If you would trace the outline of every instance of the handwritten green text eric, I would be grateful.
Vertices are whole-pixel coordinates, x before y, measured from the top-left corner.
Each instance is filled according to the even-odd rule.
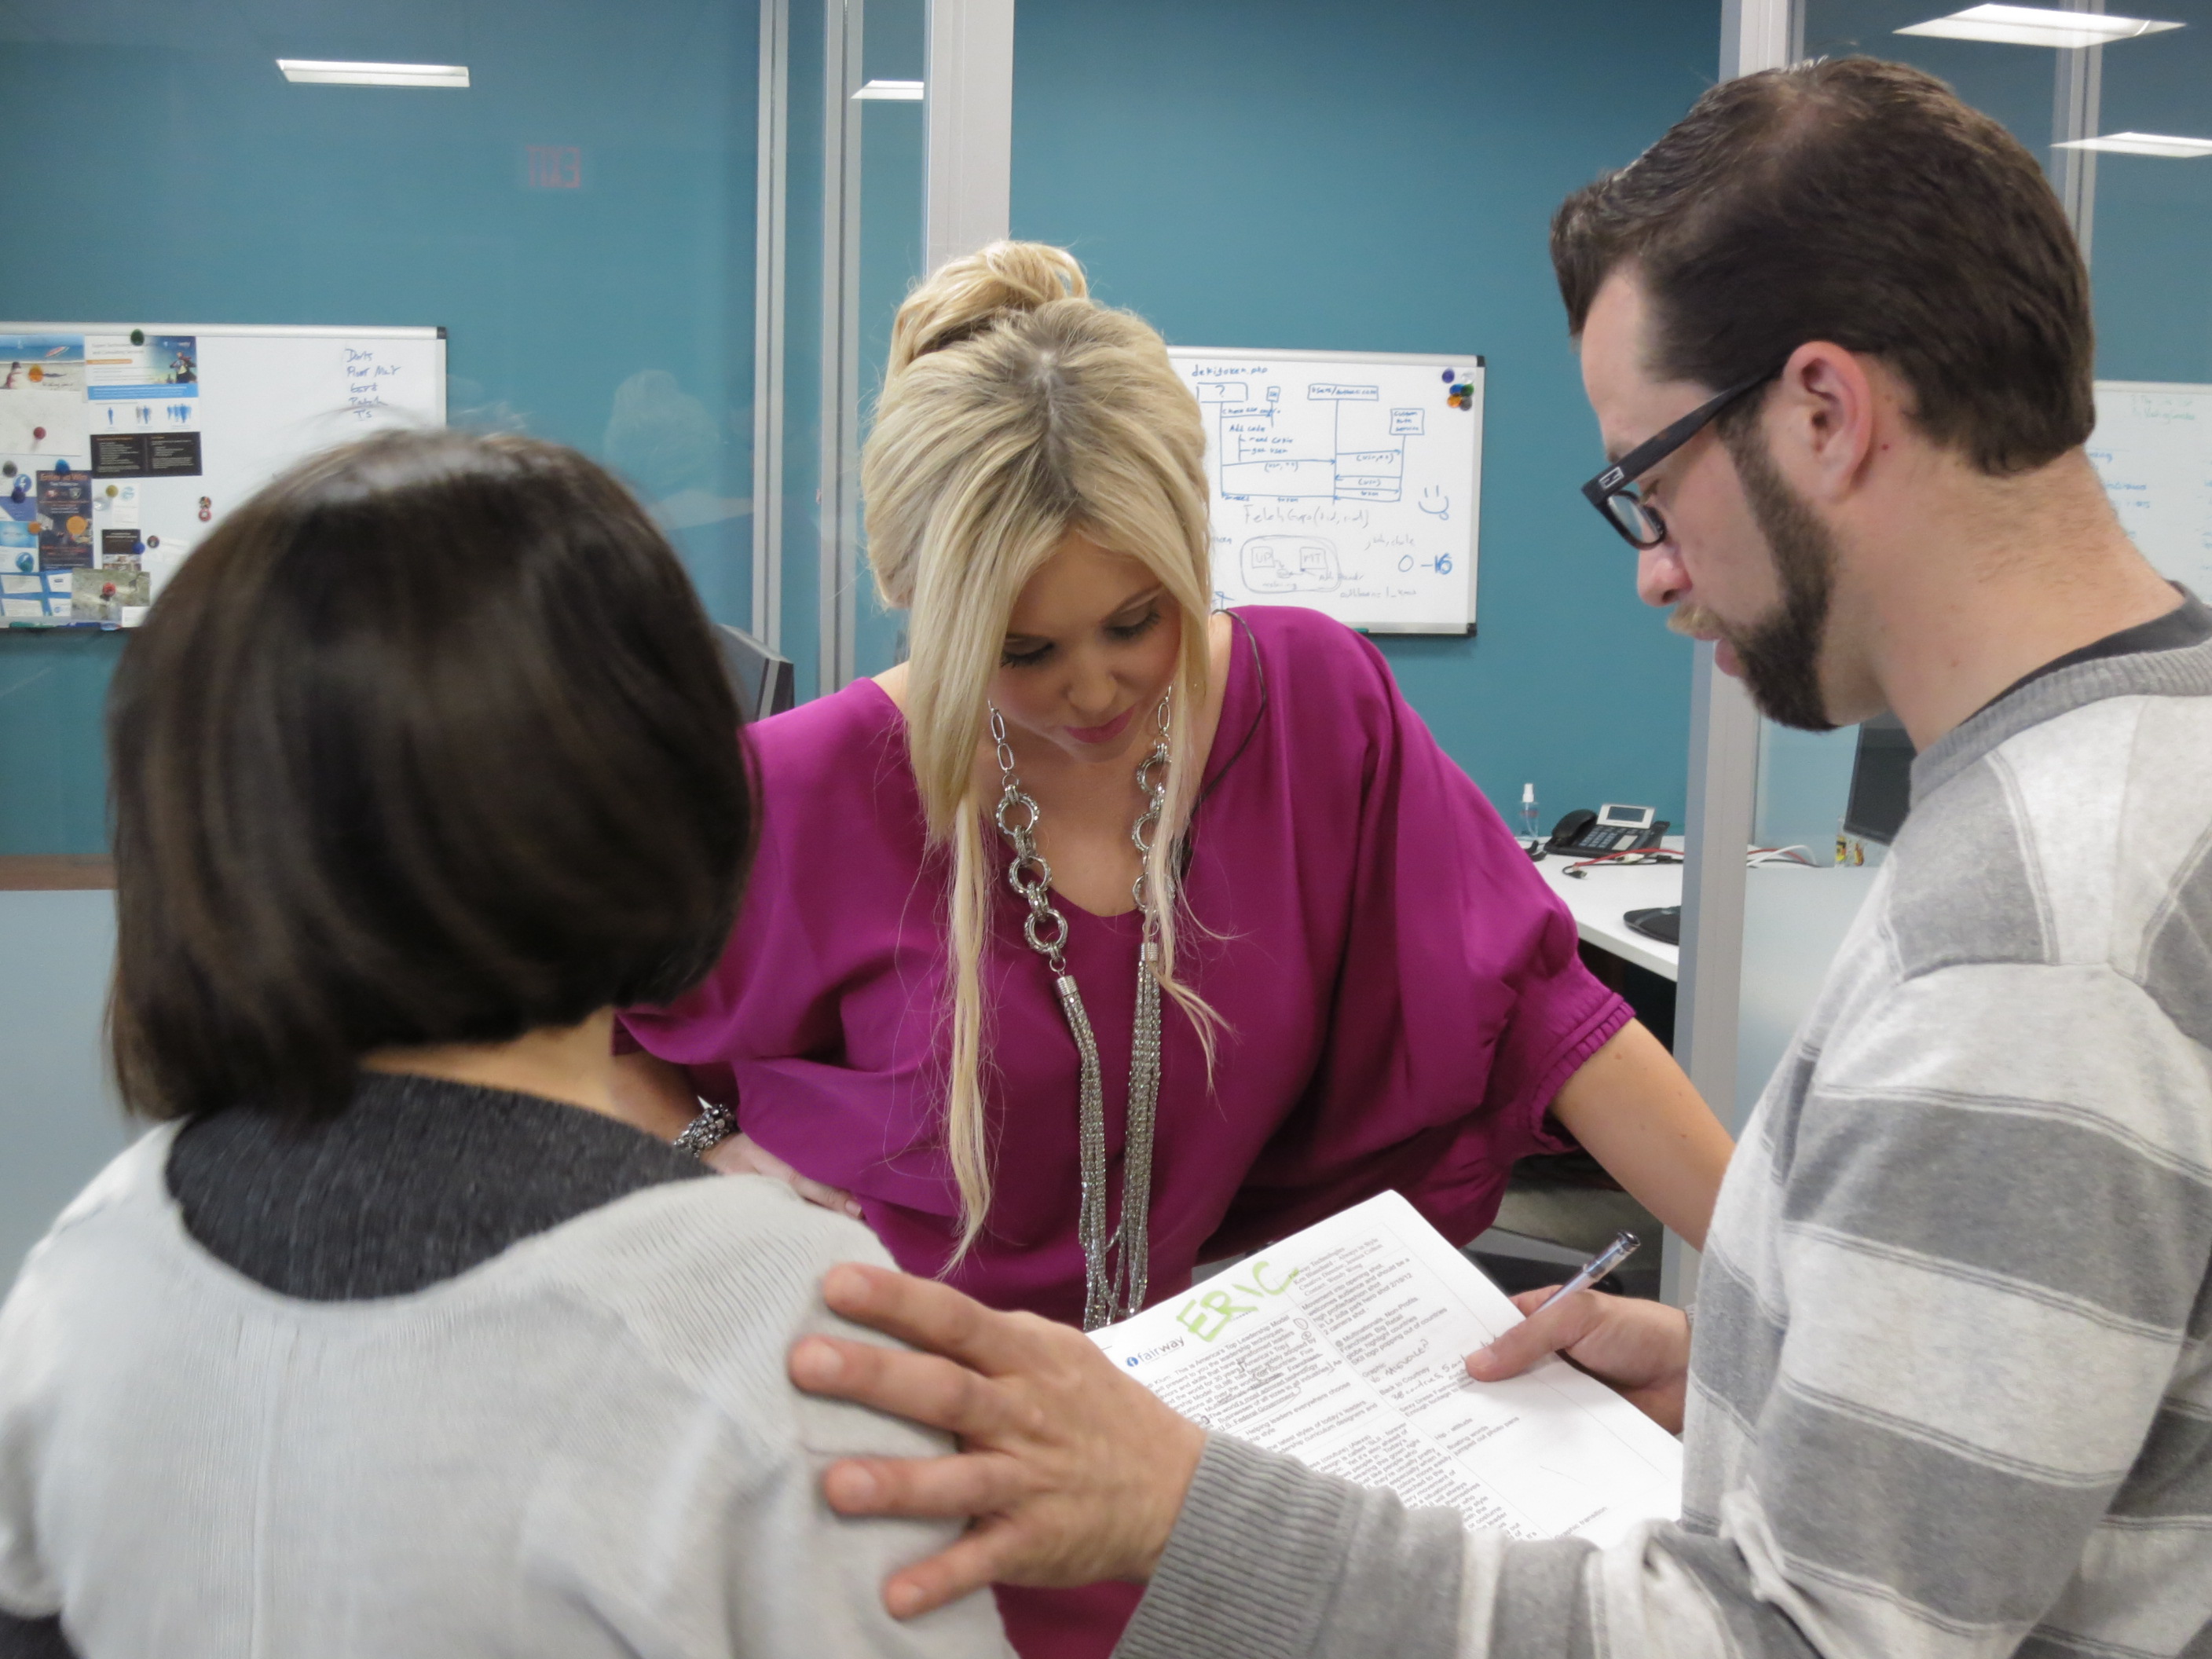
[[[1243,1279],[1223,1288],[1214,1288],[1194,1297],[1179,1309],[1175,1318],[1203,1341],[1212,1343],[1237,1318],[1259,1311],[1261,1303],[1284,1294],[1300,1274],[1297,1268],[1272,1278],[1265,1259],[1256,1258],[1246,1264]],[[1239,1302],[1233,1292],[1252,1299]]]

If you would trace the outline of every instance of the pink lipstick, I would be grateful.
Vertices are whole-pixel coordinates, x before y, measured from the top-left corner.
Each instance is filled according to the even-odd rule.
[[[1090,727],[1066,727],[1067,733],[1078,742],[1088,744],[1097,744],[1110,742],[1122,735],[1127,729],[1135,709],[1134,705],[1103,725]]]

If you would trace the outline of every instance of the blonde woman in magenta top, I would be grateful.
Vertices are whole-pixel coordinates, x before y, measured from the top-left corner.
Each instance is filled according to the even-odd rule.
[[[1578,962],[1575,927],[1475,784],[1438,747],[1369,642],[1316,611],[1283,606],[1212,612],[1200,413],[1151,326],[1089,300],[1079,264],[1057,248],[1001,242],[939,270],[902,306],[863,474],[872,562],[884,602],[909,613],[910,661],[751,728],[763,804],[756,874],[720,965],[675,1005],[628,1011],[624,1086],[679,1129],[707,1101],[734,1115],[715,1164],[783,1176],[808,1198],[860,1215],[909,1271],[939,1274],[990,1304],[1094,1325],[1186,1288],[1196,1265],[1242,1252],[1392,1188],[1459,1242],[1487,1226],[1516,1159],[1579,1144],[1691,1243],[1701,1243],[1730,1142],[1666,1051]],[[1115,1584],[1073,1593],[1001,1589],[1011,1637],[1027,1659],[1107,1655],[1138,1592]]]

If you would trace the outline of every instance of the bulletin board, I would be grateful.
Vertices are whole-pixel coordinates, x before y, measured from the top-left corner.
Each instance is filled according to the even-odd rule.
[[[444,330],[423,328],[0,322],[0,617],[9,629],[134,626],[172,573],[228,510],[295,460],[322,448],[392,425],[443,426],[446,416]]]
[[[1169,356],[1200,403],[1206,435],[1215,603],[1306,605],[1370,632],[1468,634],[1474,630],[1485,368],[1480,356],[1292,351],[1267,352],[1176,347]]]

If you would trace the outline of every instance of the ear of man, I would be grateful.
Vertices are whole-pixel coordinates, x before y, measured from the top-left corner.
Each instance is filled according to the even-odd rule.
[[[1750,406],[1743,431],[1724,430],[1729,443],[1764,441],[1775,466],[1793,492],[1829,517],[1847,509],[1852,500],[1873,484],[1881,463],[1906,435],[1899,428],[1910,417],[1903,385],[1877,362],[1828,341],[1812,341],[1796,347],[1765,401]]]

